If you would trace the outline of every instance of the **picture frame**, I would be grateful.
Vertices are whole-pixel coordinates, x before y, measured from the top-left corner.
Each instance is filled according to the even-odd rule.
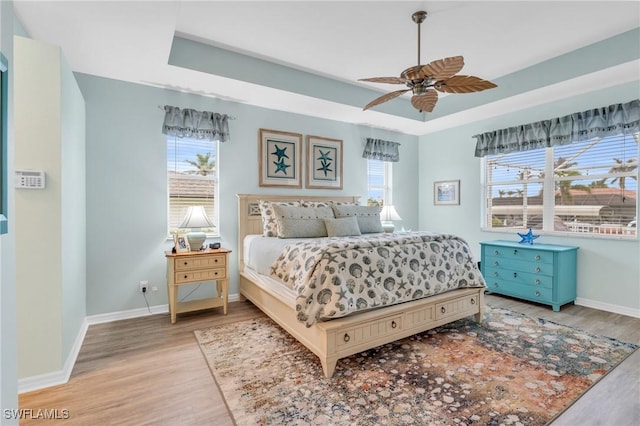
[[[176,253],[185,253],[190,251],[190,246],[187,239],[186,235],[180,235],[176,234],[175,236],[174,234],[174,245]]]
[[[438,181],[434,182],[434,205],[460,205],[460,180],[449,180],[447,181]]]
[[[287,132],[267,129],[259,129],[259,187],[266,187],[302,188],[302,135],[298,133]]]
[[[306,140],[306,187],[312,189],[343,189],[343,155],[342,153],[343,141],[339,139],[334,139],[316,136],[307,135]]]

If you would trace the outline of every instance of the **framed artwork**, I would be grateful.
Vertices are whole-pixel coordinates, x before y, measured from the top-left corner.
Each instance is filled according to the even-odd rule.
[[[333,189],[343,189],[342,174],[342,140],[325,138],[321,137],[308,135],[306,138],[306,188]]]
[[[460,205],[460,180],[452,180],[450,181],[440,181],[434,182],[434,205]]]
[[[190,247],[187,239],[185,235],[176,235],[178,234],[174,235],[174,246],[177,254],[178,253],[183,253],[188,252],[190,251]]]
[[[259,186],[264,187],[277,187],[302,188],[302,173],[301,166],[302,135],[297,133],[284,132],[265,129],[259,129]]]

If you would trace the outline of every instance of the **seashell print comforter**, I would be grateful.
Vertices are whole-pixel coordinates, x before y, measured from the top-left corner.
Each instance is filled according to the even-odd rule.
[[[296,292],[297,296],[296,304],[297,318],[309,327],[318,321],[342,317],[354,313],[422,298],[460,288],[485,287],[485,282],[473,258],[468,244],[462,239],[454,235],[425,232],[412,232],[389,234],[372,234],[359,236],[326,238],[289,244],[272,266],[271,275]]]

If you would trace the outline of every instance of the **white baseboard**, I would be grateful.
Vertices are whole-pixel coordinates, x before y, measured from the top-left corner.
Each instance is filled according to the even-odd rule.
[[[69,379],[79,353],[89,325],[87,318],[85,318],[63,367],[62,370],[24,378],[18,380],[18,393],[20,394],[67,383]]]
[[[576,298],[575,304],[578,305],[601,310],[614,313],[633,317],[640,318],[640,309],[635,309],[622,306],[605,303],[583,298]]]
[[[169,312],[167,304],[153,306],[149,308],[139,308],[130,310],[87,316],[82,325],[74,342],[74,344],[67,358],[62,370],[24,378],[18,380],[18,393],[20,394],[63,384],[67,383],[69,379],[82,345],[84,339],[89,326],[94,324],[98,324],[158,314],[164,314]],[[229,302],[239,301],[239,294],[229,295]]]

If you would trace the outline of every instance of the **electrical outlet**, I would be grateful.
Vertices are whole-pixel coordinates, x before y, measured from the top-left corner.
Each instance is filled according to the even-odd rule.
[[[143,293],[147,292],[149,289],[149,285],[148,281],[144,280],[145,281],[140,281],[139,286],[140,292]]]

